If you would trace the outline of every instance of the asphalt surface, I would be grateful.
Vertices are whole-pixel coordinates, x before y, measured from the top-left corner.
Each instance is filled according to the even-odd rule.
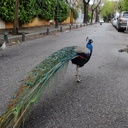
[[[2,114],[9,99],[13,94],[19,87],[22,79],[24,79],[28,72],[35,66],[43,60],[52,53],[58,50],[63,47],[75,45],[81,46],[85,47],[85,40],[87,36],[93,39],[94,43],[93,42],[94,50],[91,59],[84,67],[80,69],[81,77],[83,82],[79,84],[75,82],[75,66],[70,63],[65,75],[65,77],[61,77],[61,74],[59,74],[59,82],[55,83],[53,80],[46,93],[41,96],[38,102],[35,106],[28,119],[26,123],[25,128],[128,128],[128,89],[127,85],[128,77],[128,53],[119,53],[118,50],[126,46],[127,44],[128,37],[127,33],[120,33],[115,30],[110,23],[105,23],[102,25],[97,24],[93,25],[84,27],[70,31],[66,30],[65,32],[47,36],[47,37],[25,42],[19,45],[10,46],[3,52],[4,56],[0,58],[0,98],[1,96],[0,105],[0,113]]]

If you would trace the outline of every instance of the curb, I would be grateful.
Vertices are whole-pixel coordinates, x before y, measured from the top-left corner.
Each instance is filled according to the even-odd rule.
[[[78,25],[76,25],[70,26],[72,25],[66,26],[62,26],[59,28],[53,28],[55,29],[51,28],[52,29],[51,31],[49,26],[46,31],[41,32],[29,33],[23,33],[23,31],[21,35],[11,36],[6,38],[8,38],[7,41],[9,42],[7,42],[9,46],[17,44],[19,44],[25,41],[32,40],[39,38],[46,37],[46,36],[54,34],[54,35],[59,32],[63,32],[67,30],[72,30],[87,26],[88,25],[82,24]]]

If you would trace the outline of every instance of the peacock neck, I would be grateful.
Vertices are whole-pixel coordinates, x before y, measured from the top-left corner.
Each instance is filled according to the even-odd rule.
[[[85,46],[90,50],[90,54],[92,54],[93,49],[93,45],[92,47],[91,43],[89,43]]]

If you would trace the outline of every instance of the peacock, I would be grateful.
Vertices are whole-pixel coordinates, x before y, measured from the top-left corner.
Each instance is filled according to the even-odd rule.
[[[2,39],[0,39],[0,51],[3,51],[6,47],[6,42]],[[2,54],[1,52],[2,56],[4,55]]]
[[[124,48],[117,51],[119,52],[127,52],[128,54],[128,46],[127,44],[126,48]]]
[[[86,40],[87,42],[85,49],[81,49],[83,48],[77,46],[73,46],[65,47],[55,52],[48,57],[36,66],[35,66],[33,70],[29,72],[27,76],[21,84],[20,88],[15,92],[13,96],[8,103],[5,111],[0,118],[0,128],[22,128],[24,127],[24,123],[29,114],[32,110],[33,106],[42,94],[42,92],[45,92],[47,87],[50,82],[48,82],[52,79],[55,79],[57,73],[58,75],[59,73],[59,77],[61,72],[65,71],[68,66],[68,64],[70,61],[70,59],[72,63],[76,65],[77,79],[77,81],[81,81],[80,80],[78,76],[78,68],[83,67],[89,60],[92,54],[93,47],[92,46],[92,39],[87,38]],[[49,85],[52,86],[54,85]]]
[[[73,50],[76,52],[77,56],[75,56],[72,60],[71,58],[72,63],[76,65],[76,82],[82,82],[82,81],[79,77],[78,69],[81,67],[82,67],[89,61],[92,54],[93,49],[92,42],[93,44],[93,40],[88,38],[87,36],[86,41],[88,42],[85,48],[79,47],[78,46]]]

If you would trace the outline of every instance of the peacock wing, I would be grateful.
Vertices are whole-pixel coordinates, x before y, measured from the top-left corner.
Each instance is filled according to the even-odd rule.
[[[85,48],[77,46],[74,50],[75,52],[79,54],[82,53],[86,54],[90,54],[90,50],[86,47]]]
[[[62,73],[59,73],[61,70],[65,71],[65,65],[67,65],[70,59],[71,60],[75,55],[76,57],[76,53],[74,51],[75,47],[73,46],[70,47],[66,47],[57,51],[44,60],[33,69],[28,75],[23,82],[20,87],[15,93],[12,98],[9,102],[7,108],[5,112],[0,118],[0,128],[17,128],[23,125],[27,117],[31,110],[34,103],[38,100],[41,95],[45,90],[48,85],[49,82],[58,72],[59,74],[59,79]]]

